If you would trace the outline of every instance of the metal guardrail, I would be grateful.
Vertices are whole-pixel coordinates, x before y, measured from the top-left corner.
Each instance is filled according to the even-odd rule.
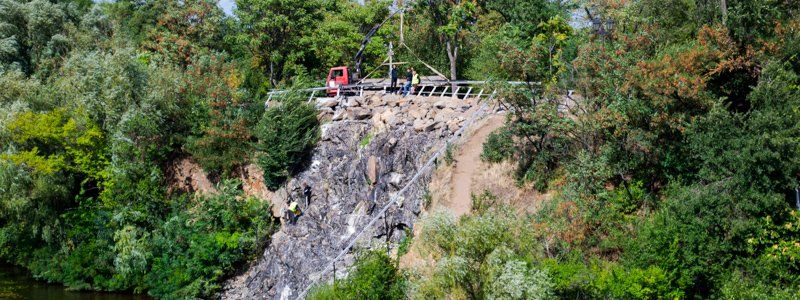
[[[435,80],[427,80],[418,85],[418,89],[413,91],[410,95],[417,96],[432,97],[436,96],[443,97],[447,96],[463,99],[473,97],[479,99],[483,97],[487,97],[495,91],[489,85],[497,82],[485,81],[473,81],[467,80],[457,81]],[[351,96],[363,96],[365,92],[381,92],[385,94],[392,92],[390,83],[365,83],[356,85],[345,85],[336,87],[334,97]],[[334,88],[326,87],[311,88],[292,90],[273,90],[268,93],[268,98],[264,104],[268,106],[269,102],[276,98],[290,94],[295,94],[308,95],[308,102],[312,101],[315,97],[330,97],[329,92]],[[541,83],[535,82],[531,83],[516,81],[506,81],[505,84],[514,85],[525,85],[530,84],[539,86]],[[403,85],[401,84],[396,86],[397,91],[402,91]],[[486,92],[491,89],[492,93]],[[451,88],[455,86],[454,90]]]

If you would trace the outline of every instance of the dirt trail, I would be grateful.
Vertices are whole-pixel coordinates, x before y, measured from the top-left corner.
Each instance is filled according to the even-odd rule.
[[[451,189],[450,196],[444,205],[458,217],[468,213],[471,208],[471,196],[473,184],[473,179],[483,165],[480,158],[480,155],[483,149],[483,144],[491,133],[504,124],[504,116],[498,115],[492,115],[462,144],[458,146],[457,152],[454,158],[454,163],[453,176],[451,180]]]

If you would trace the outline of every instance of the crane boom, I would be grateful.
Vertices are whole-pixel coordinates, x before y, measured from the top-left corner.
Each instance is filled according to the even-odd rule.
[[[361,66],[363,59],[364,52],[373,35],[387,22],[395,15],[405,9],[401,8],[393,12],[388,16],[380,23],[373,26],[371,30],[367,33],[361,43],[360,50],[355,54],[354,60],[355,74],[356,78],[361,78]]]

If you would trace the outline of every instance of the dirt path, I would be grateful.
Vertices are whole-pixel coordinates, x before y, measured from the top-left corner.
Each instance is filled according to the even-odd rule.
[[[483,144],[491,133],[504,124],[504,117],[500,115],[492,115],[462,144],[458,146],[456,156],[454,162],[453,176],[451,180],[451,189],[450,196],[444,205],[458,217],[469,212],[471,208],[471,196],[474,176],[482,165],[480,158],[483,148]]]

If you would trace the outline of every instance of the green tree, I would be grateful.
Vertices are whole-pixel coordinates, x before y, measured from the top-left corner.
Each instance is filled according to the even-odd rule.
[[[319,122],[316,116],[316,109],[312,106],[303,102],[298,98],[292,97],[265,111],[255,130],[255,135],[258,140],[257,148],[261,151],[255,156],[264,173],[265,182],[268,188],[277,190],[283,182],[298,171],[311,157],[311,151],[319,138]]]
[[[239,33],[233,36],[236,44],[242,45],[251,67],[267,74],[271,86],[276,86],[283,80],[290,76],[304,72],[302,63],[306,56],[309,44],[305,37],[311,35],[314,30],[323,19],[324,5],[318,0],[237,0],[237,6],[235,13],[239,20],[240,27]]]
[[[70,6],[66,3],[55,3],[43,0],[27,1],[3,0],[0,4],[0,70],[17,68],[30,75],[39,70],[46,71],[54,69],[59,57],[69,51],[70,45],[69,31],[79,22],[79,14],[75,7]]]
[[[454,81],[458,79],[458,65],[460,52],[463,46],[466,35],[472,31],[477,20],[478,7],[474,0],[430,0],[428,1],[420,1],[416,3],[415,11],[420,11],[420,13],[428,18],[433,26],[430,28],[435,31],[438,38],[439,42],[444,44],[449,63],[450,80]]]

